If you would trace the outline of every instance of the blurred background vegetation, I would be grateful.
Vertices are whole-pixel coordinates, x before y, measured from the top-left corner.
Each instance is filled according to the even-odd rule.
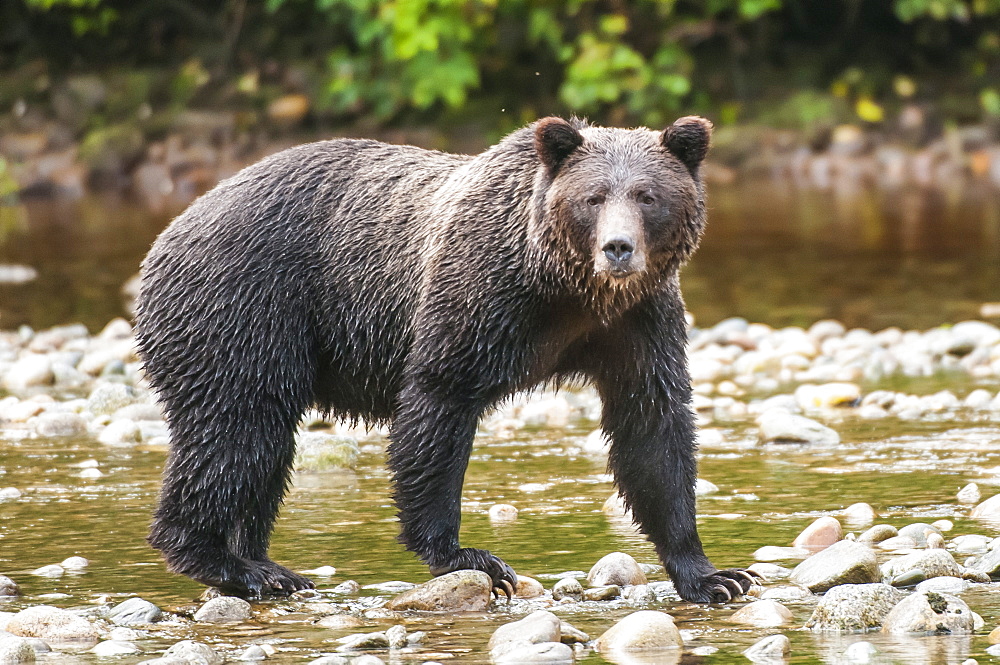
[[[891,126],[905,105],[917,106],[939,124],[1000,122],[1000,0],[605,0],[83,0],[7,0],[0,5],[0,109],[41,104],[84,104],[91,112],[80,115],[81,130],[139,118],[152,133],[182,107],[235,109],[244,127],[287,113],[310,124],[349,123],[378,126],[478,121],[500,132],[548,113],[575,112],[609,124],[663,125],[682,113],[704,113],[722,125],[754,123],[807,131],[844,122]],[[56,81],[85,74],[98,75],[107,87],[99,99],[89,99],[86,81],[70,87],[68,100],[52,99]]]

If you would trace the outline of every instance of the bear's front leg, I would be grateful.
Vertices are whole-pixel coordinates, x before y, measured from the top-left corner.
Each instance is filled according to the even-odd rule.
[[[395,500],[401,525],[400,542],[424,561],[435,576],[462,569],[473,569],[485,572],[491,577],[495,594],[502,592],[510,599],[518,578],[511,567],[498,557],[485,550],[459,547],[461,493],[478,420],[483,410],[480,405],[411,388],[403,392],[393,422],[388,451],[388,465],[393,474]]]

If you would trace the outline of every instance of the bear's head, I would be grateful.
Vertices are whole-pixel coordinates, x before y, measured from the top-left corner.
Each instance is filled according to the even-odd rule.
[[[579,120],[568,121],[554,117],[540,119],[534,126],[534,146],[540,163],[536,191],[540,197],[534,223],[541,225],[540,233],[549,237],[550,259],[559,261],[558,269],[597,301],[631,295],[636,297],[662,281],[673,279],[677,269],[695,250],[705,224],[705,204],[699,169],[708,149],[713,124],[704,118],[689,116],[680,119],[662,131],[592,127]]]

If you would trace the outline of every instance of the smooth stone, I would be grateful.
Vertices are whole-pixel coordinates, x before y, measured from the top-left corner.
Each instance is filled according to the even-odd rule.
[[[910,550],[916,548],[917,544],[915,540],[908,536],[895,536],[876,543],[876,546],[880,549],[888,551]]]
[[[460,570],[438,577],[407,591],[392,599],[386,604],[386,608],[395,611],[411,610],[432,611],[485,611],[489,605],[491,596],[492,580],[485,572],[472,570]]]
[[[584,591],[582,586],[579,581],[573,578],[565,578],[558,581],[552,588],[553,599],[558,601],[568,597],[576,600],[580,600]]]
[[[569,646],[560,642],[546,642],[535,644],[526,644],[517,647],[492,660],[497,665],[544,665],[570,665],[575,662],[574,650]]]
[[[647,584],[647,578],[634,558],[623,552],[614,552],[604,556],[592,567],[587,576],[587,582],[592,586],[605,586],[612,585],[625,586]]]
[[[927,579],[942,576],[961,577],[961,569],[950,553],[945,550],[937,549],[927,549],[886,561],[881,567],[881,573],[884,578],[892,578],[912,570],[921,569]]]
[[[405,647],[407,644],[407,632],[405,626],[401,625],[395,625],[386,630],[385,633],[390,649],[399,649]]]
[[[665,613],[651,610],[642,610],[633,613],[620,620],[599,637],[593,646],[596,650],[603,653],[642,651],[657,649],[670,649],[683,647],[683,640],[670,615]]]
[[[118,383],[105,382],[97,386],[90,394],[87,400],[87,410],[95,415],[111,415],[121,408],[137,402],[141,399],[138,391],[133,387]]]
[[[317,472],[340,469],[355,469],[360,455],[360,447],[357,439],[349,436],[330,434],[319,432],[304,432],[297,435],[296,448],[295,469],[300,472]]]
[[[52,368],[52,363],[47,355],[30,353],[23,356],[12,364],[7,370],[2,379],[2,386],[12,391],[21,391],[36,387],[51,385],[55,379]]]
[[[517,508],[509,504],[494,504],[488,511],[489,519],[494,522],[508,522],[516,520],[518,516],[518,512]]]
[[[854,643],[847,647],[843,653],[843,660],[847,663],[853,665],[866,665],[873,662],[879,653],[878,649],[871,643],[863,640]]]
[[[339,629],[350,629],[364,626],[365,622],[358,618],[352,615],[330,615],[322,618],[315,624],[324,628]]]
[[[517,575],[517,584],[515,590],[515,595],[520,598],[527,599],[541,597],[545,592],[544,586],[538,581],[530,577]]]
[[[266,659],[268,655],[260,645],[250,645],[238,656],[237,660],[247,662],[254,662],[264,660]]]
[[[872,506],[867,503],[861,502],[850,505],[841,512],[846,521],[850,522],[857,525],[871,523],[876,518],[876,514]]]
[[[929,534],[934,533],[941,535],[940,530],[930,524],[918,523],[914,523],[906,526],[899,530],[899,536],[913,538],[916,543],[917,547],[927,547],[927,538]]]
[[[207,665],[206,661],[198,660],[189,660],[182,658],[171,656],[163,656],[161,657],[138,662],[138,665]]]
[[[991,539],[985,536],[979,535],[963,535],[955,538],[950,542],[954,551],[961,554],[980,554],[986,552]]]
[[[358,593],[361,588],[360,584],[354,580],[347,580],[334,587],[330,590],[333,593],[348,595],[352,595]]]
[[[251,619],[253,614],[250,603],[240,598],[228,596],[220,596],[207,601],[194,615],[195,621],[212,623],[245,621]]]
[[[864,631],[881,626],[885,618],[894,606],[905,597],[903,593],[884,583],[872,583],[868,584],[846,584],[833,587],[821,597],[810,618],[806,624],[806,628],[822,632],[843,632]]]
[[[916,585],[927,580],[927,576],[922,569],[916,568],[902,573],[892,578],[890,583],[893,587],[902,588]]]
[[[4,488],[0,488],[0,500],[6,500],[17,499],[22,495],[21,491],[16,488],[12,487],[6,487]]]
[[[759,419],[759,431],[758,438],[760,442],[780,444],[784,443],[824,445],[834,445],[839,444],[840,440],[839,434],[834,430],[806,417],[792,414],[781,410],[772,410],[761,415]]]
[[[20,590],[17,584],[7,576],[0,575],[0,597],[14,597],[20,595]]]
[[[0,664],[5,665],[19,665],[23,663],[34,663],[36,659],[36,652],[29,641],[24,638],[0,633]]]
[[[970,582],[960,577],[944,576],[939,576],[920,582],[916,588],[916,592],[932,591],[937,593],[957,595],[969,589]]]
[[[142,442],[142,432],[137,423],[131,420],[120,420],[111,422],[100,433],[96,439],[103,444],[113,446],[118,446],[133,445]]]
[[[975,558],[971,563],[966,562],[966,568],[971,570],[971,571],[987,575],[991,577],[1000,574],[1000,547],[996,548],[990,549],[984,554]]]
[[[795,391],[794,396],[800,408],[807,411],[859,405],[861,398],[861,388],[855,384],[843,382],[833,382],[819,385],[805,384],[798,387]]]
[[[178,659],[194,665],[221,665],[223,658],[209,646],[206,644],[191,640],[184,640],[174,644],[166,650],[163,656],[166,659]]]
[[[561,620],[560,625],[561,642],[568,644],[575,644],[577,643],[584,644],[590,641],[589,635],[573,626],[565,621]]]
[[[696,496],[705,496],[717,493],[719,490],[718,486],[711,482],[701,478],[696,479],[695,492]]]
[[[384,649],[389,647],[389,641],[384,631],[375,632],[360,634],[346,636],[338,640],[341,644],[336,651],[345,651],[369,649]]]
[[[638,585],[622,588],[622,597],[628,600],[630,605],[639,606],[654,603],[657,599],[655,592],[647,585]]]
[[[912,594],[901,601],[889,612],[883,623],[882,632],[889,634],[913,633],[958,635],[971,633],[974,629],[974,620],[972,612],[966,603],[959,598],[951,595],[932,592]]]
[[[154,604],[141,598],[135,597],[126,600],[113,607],[109,612],[108,616],[114,624],[124,626],[136,624],[152,623],[160,620],[163,612]]]
[[[13,616],[4,630],[17,636],[40,638],[51,644],[64,645],[86,649],[95,645],[99,640],[99,635],[92,624],[78,615],[63,609],[44,605],[40,605],[27,608]]]
[[[774,627],[786,624],[792,620],[792,613],[785,607],[775,600],[763,599],[745,605],[731,615],[729,619],[731,622],[761,627]]]
[[[1000,644],[1000,625],[991,630],[987,638],[990,644]]]
[[[761,600],[790,601],[795,601],[810,597],[814,594],[807,589],[803,587],[795,585],[780,585],[765,589],[759,596]]]
[[[977,484],[975,483],[969,483],[959,490],[955,498],[961,503],[966,504],[975,504],[979,502],[981,498],[981,493]]]
[[[823,516],[815,520],[808,526],[794,539],[792,546],[798,548],[814,551],[824,549],[841,540],[843,533],[840,522],[833,517]]]
[[[487,647],[494,659],[499,657],[511,651],[528,645],[557,642],[561,642],[561,620],[551,612],[539,610],[517,621],[502,625],[495,630],[488,643]]]
[[[584,590],[582,596],[582,600],[587,601],[605,601],[615,599],[621,597],[621,588],[617,585],[607,585],[603,586],[590,588]]]
[[[60,577],[65,574],[65,570],[61,565],[55,564],[51,564],[49,565],[43,566],[32,571],[31,574],[36,576],[53,578]]]
[[[79,556],[72,556],[65,559],[59,564],[66,570],[80,571],[85,569],[89,566],[89,562],[86,558]]]
[[[792,571],[789,568],[771,563],[761,562],[750,565],[747,569],[762,576],[767,581],[772,581],[786,579],[789,577]]]
[[[753,556],[758,561],[768,562],[799,559],[803,559],[809,556],[810,552],[802,548],[775,546],[763,546],[755,551]]]
[[[997,494],[975,506],[970,513],[970,518],[983,518],[1000,519],[1000,494]]]
[[[861,584],[881,581],[875,554],[868,546],[843,539],[802,562],[793,571],[789,581],[805,587],[814,592],[821,592],[841,584]]]
[[[867,543],[879,543],[899,535],[897,529],[891,525],[887,524],[875,524],[858,537],[858,542]]]
[[[750,647],[742,652],[745,657],[753,662],[769,662],[785,660],[790,653],[791,647],[789,639],[783,634],[769,636],[757,641]]]
[[[139,646],[127,641],[107,640],[99,643],[93,647],[90,651],[99,657],[111,657],[135,654],[140,652]]]
[[[50,412],[40,414],[34,418],[31,424],[39,436],[49,438],[80,436],[87,432],[87,421],[77,413],[67,412]]]

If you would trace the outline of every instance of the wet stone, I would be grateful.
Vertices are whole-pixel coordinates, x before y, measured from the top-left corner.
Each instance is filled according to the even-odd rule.
[[[859,665],[872,663],[879,653],[878,649],[871,643],[863,640],[854,643],[847,647],[843,653],[843,659],[846,663]]]
[[[163,656],[164,659],[180,660],[195,665],[221,665],[223,658],[210,647],[206,644],[190,640],[185,640],[176,643],[167,649]]]
[[[927,580],[927,576],[921,568],[914,568],[891,578],[890,584],[894,587],[903,588],[916,585]]]
[[[352,615],[329,615],[321,618],[316,625],[326,628],[335,629],[349,629],[363,626],[366,623],[359,618]]]
[[[790,640],[785,636],[780,634],[766,637],[758,641],[747,649],[743,651],[744,656],[752,662],[764,662],[783,661],[790,653],[791,649]]]
[[[347,636],[338,640],[342,644],[336,649],[339,651],[346,651],[370,649],[385,649],[390,646],[389,639],[384,632],[373,632],[371,633],[359,634]]]
[[[899,535],[897,529],[891,525],[887,524],[875,524],[858,537],[858,542],[867,543],[878,543],[889,539]]]
[[[603,653],[613,653],[617,651],[646,651],[654,649],[670,649],[683,647],[683,640],[671,616],[665,613],[651,610],[643,610],[631,614],[620,620],[597,639],[595,643],[595,649]]]
[[[809,556],[810,552],[802,548],[774,546],[763,546],[754,552],[754,558],[759,561],[767,562],[803,559]]]
[[[753,564],[747,569],[762,576],[767,581],[773,581],[787,579],[791,574],[791,569],[775,564],[762,562]]]
[[[402,625],[395,625],[385,631],[386,638],[390,649],[399,649],[407,646],[407,633],[406,628]]]
[[[648,580],[637,562],[630,555],[620,552],[613,552],[601,558],[591,569],[587,577],[587,582],[592,586],[603,586],[612,585],[625,586],[646,584]]]
[[[99,385],[92,391],[87,401],[87,410],[96,415],[108,415],[112,414],[122,407],[135,403],[140,400],[140,395],[135,388],[123,384],[106,382]]]
[[[919,583],[916,588],[917,592],[931,591],[939,593],[950,594],[959,594],[967,590],[970,586],[970,582],[960,577],[946,576],[941,576],[925,580]]]
[[[910,550],[917,547],[916,541],[912,538],[908,536],[895,536],[876,543],[876,546],[880,549],[888,551]]]
[[[358,593],[361,587],[359,583],[353,580],[348,580],[339,584],[330,591],[333,593],[348,595],[352,595]]]
[[[792,544],[795,547],[814,551],[824,549],[840,540],[843,532],[839,521],[832,517],[824,516],[815,520],[795,538]]]
[[[844,509],[842,513],[846,521],[856,525],[871,523],[876,518],[876,514],[873,508],[867,503],[860,502],[851,505]]]
[[[339,469],[352,469],[356,468],[360,450],[358,441],[354,437],[315,432],[303,432],[297,436],[295,468],[299,471],[311,471],[315,472]]]
[[[974,626],[973,614],[967,604],[959,598],[951,595],[932,592],[919,592],[911,595],[899,602],[885,618],[882,629],[882,633],[897,634],[904,633],[949,634],[955,635],[972,633]]]
[[[506,522],[515,521],[518,516],[518,512],[517,508],[509,504],[496,504],[491,506],[488,512],[489,519],[494,522]]]
[[[805,560],[793,570],[790,581],[807,588],[814,592],[821,592],[841,584],[860,584],[880,581],[881,579],[874,552],[866,546],[855,542],[844,540],[833,545]]]
[[[940,576],[952,576],[957,577],[961,576],[961,569],[955,561],[951,554],[945,550],[937,549],[929,549],[920,551],[887,561],[881,565],[881,572],[884,578],[893,578],[912,570],[918,569],[922,571],[927,579]]]
[[[55,412],[53,413],[42,413],[34,418],[32,425],[39,436],[50,438],[79,436],[87,433],[87,421],[78,414],[70,412]]]
[[[36,659],[36,653],[30,642],[26,639],[0,632],[0,664],[7,665],[18,665],[24,663],[34,663]]]
[[[573,578],[565,578],[558,581],[552,588],[552,595],[555,600],[561,600],[568,597],[577,600],[581,599],[583,594],[583,588],[579,581]]]
[[[140,598],[130,598],[117,605],[110,610],[108,616],[114,624],[124,626],[136,624],[144,624],[159,621],[162,616],[162,612],[155,604]]]
[[[785,607],[774,600],[758,600],[742,607],[731,615],[729,621],[759,627],[774,627],[789,623],[792,619],[792,613]]]
[[[527,599],[541,597],[545,592],[544,586],[538,581],[530,577],[517,575],[517,584],[515,590],[515,595],[520,598]]]
[[[498,665],[529,665],[533,664],[560,665],[564,664],[569,665],[574,662],[574,651],[570,646],[557,642],[545,642],[545,643],[521,645],[492,660]]]
[[[796,601],[811,597],[813,594],[806,588],[796,585],[780,585],[764,589],[760,595],[760,599],[765,600],[786,601]]]
[[[249,603],[243,599],[229,596],[219,596],[208,601],[194,614],[195,621],[215,623],[245,621],[252,618],[252,609]]]
[[[509,653],[527,646],[561,641],[561,620],[549,611],[539,610],[517,621],[503,625],[496,629],[490,639],[487,647],[495,660]]]
[[[7,576],[0,575],[0,597],[12,597],[20,595],[20,590],[17,584]]]
[[[434,611],[484,611],[489,605],[491,596],[492,582],[488,574],[480,571],[460,570],[440,576],[401,594],[388,602],[386,608],[395,611],[411,610]]]
[[[989,550],[984,554],[975,558],[970,564],[966,567],[975,572],[984,574],[992,577],[1000,575],[1000,548],[996,548]]]
[[[6,629],[10,633],[23,637],[35,637],[40,638],[51,644],[63,645],[85,649],[92,647],[98,642],[98,631],[85,619],[67,610],[44,605],[29,607],[16,614],[8,623]]]
[[[926,547],[927,543],[927,538],[930,533],[934,533],[941,535],[940,530],[930,524],[918,523],[914,523],[906,526],[899,530],[899,536],[912,538],[915,542],[917,547]]]
[[[586,633],[578,629],[565,621],[560,621],[560,635],[562,643],[571,644],[579,643],[584,644],[590,640],[590,636]]]
[[[254,662],[264,660],[267,658],[267,654],[261,646],[257,645],[249,645],[240,655],[237,659],[241,661],[250,662]]]
[[[141,652],[137,645],[127,641],[107,640],[99,643],[90,650],[99,657],[111,657],[135,654]]]
[[[313,660],[309,662],[309,665],[348,665],[351,661],[347,658],[342,656],[328,655]]]
[[[965,554],[980,554],[987,551],[991,539],[985,536],[979,535],[964,535],[954,538],[951,542],[951,546],[956,553]]]
[[[981,494],[978,485],[975,483],[969,483],[957,492],[956,498],[959,502],[965,504],[975,504],[979,502],[981,498]]]
[[[582,600],[589,601],[605,601],[615,599],[621,597],[621,588],[617,585],[608,585],[584,589],[582,596]]]
[[[976,505],[970,513],[970,517],[975,518],[988,518],[995,519],[1000,518],[1000,494],[998,494]]]
[[[772,410],[761,415],[759,419],[760,430],[758,436],[760,442],[780,444],[784,443],[821,445],[825,446],[838,444],[840,440],[839,434],[834,430],[806,417],[792,414],[781,410]]]
[[[893,607],[906,596],[903,593],[883,583],[847,584],[831,588],[820,600],[805,626],[815,631],[828,632],[844,632],[863,631],[879,627]]]

